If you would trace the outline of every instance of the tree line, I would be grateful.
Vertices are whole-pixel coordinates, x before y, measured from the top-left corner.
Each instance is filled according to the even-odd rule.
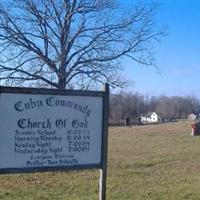
[[[145,95],[138,93],[129,93],[123,92],[118,94],[112,94],[110,98],[110,121],[117,121],[125,119],[126,117],[130,117],[132,119],[136,119],[141,116],[149,112],[155,112],[162,118],[168,121],[175,119],[186,119],[189,113],[200,114],[200,100],[193,96],[171,96],[171,97],[163,95],[161,96],[151,96]]]

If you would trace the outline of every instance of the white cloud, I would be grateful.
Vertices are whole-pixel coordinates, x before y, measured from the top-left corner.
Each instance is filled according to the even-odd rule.
[[[170,74],[175,75],[190,75],[197,71],[197,69],[191,68],[193,69],[189,68],[191,69],[175,69],[171,70]]]

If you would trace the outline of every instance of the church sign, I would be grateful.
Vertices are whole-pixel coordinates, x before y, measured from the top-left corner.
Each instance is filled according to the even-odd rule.
[[[106,127],[106,102],[107,96],[106,92],[100,91],[61,90],[45,89],[15,88],[7,87],[0,87],[0,173],[26,172],[54,170],[81,169],[102,168],[105,154],[104,149],[107,148],[105,133]]]

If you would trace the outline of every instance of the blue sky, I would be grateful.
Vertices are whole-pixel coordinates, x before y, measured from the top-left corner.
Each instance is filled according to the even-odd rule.
[[[161,73],[159,73],[153,67],[149,67],[138,65],[136,63],[124,61],[125,74],[129,78],[134,81],[135,84],[133,89],[129,89],[145,94],[152,95],[166,95],[170,96],[175,95],[179,95],[183,96],[188,95],[192,95],[200,97],[200,0],[187,0],[166,1],[159,1],[160,3],[156,19],[157,23],[162,26],[167,25],[168,27],[168,35],[162,39],[161,43],[156,44],[156,60]],[[127,0],[124,0],[124,3],[131,3]]]

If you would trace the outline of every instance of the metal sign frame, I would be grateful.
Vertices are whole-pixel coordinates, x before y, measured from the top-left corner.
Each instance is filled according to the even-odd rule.
[[[52,95],[75,96],[80,96],[97,97],[101,97],[103,100],[103,105],[102,118],[103,116],[102,123],[102,134],[101,155],[101,162],[96,164],[92,164],[88,163],[87,165],[58,166],[46,167],[37,167],[17,168],[0,169],[0,173],[14,173],[37,172],[47,171],[64,170],[70,170],[91,169],[95,169],[102,168],[104,164],[104,160],[105,152],[104,154],[105,148],[105,134],[108,134],[104,131],[106,130],[107,123],[105,123],[107,120],[107,108],[105,107],[107,104],[107,99],[108,99],[106,91],[92,91],[72,90],[65,90],[45,89],[27,88],[7,87],[0,87],[0,96],[2,94],[1,93],[28,94]]]

